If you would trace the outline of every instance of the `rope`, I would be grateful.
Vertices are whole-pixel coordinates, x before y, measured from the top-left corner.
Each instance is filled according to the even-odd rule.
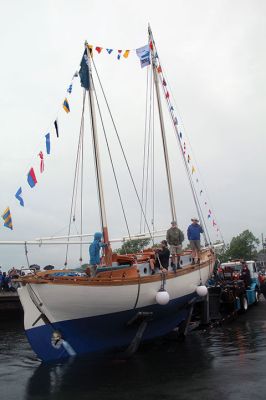
[[[200,264],[198,264],[199,275],[200,279],[200,285],[202,285],[202,281],[201,270]]]
[[[150,104],[149,109],[149,113],[148,132],[148,138],[147,151],[146,174],[145,193],[145,206],[144,208],[146,216],[147,210],[148,192],[149,172],[150,153],[151,141],[151,119],[152,99],[152,71],[151,69],[150,86],[150,98],[149,102]],[[144,229],[145,231],[145,227],[144,225]]]
[[[165,291],[166,275],[164,272],[161,272],[161,286],[159,291]],[[161,266],[160,260],[158,255],[158,258],[160,266]]]
[[[28,255],[27,242],[25,242],[24,246],[25,250],[25,254],[27,262],[28,267],[30,267],[29,258],[28,260]]]
[[[197,211],[200,222],[204,227],[204,233],[203,233],[205,241],[205,245],[207,245],[207,236],[208,238],[209,243],[211,242],[209,234],[202,211],[200,203],[198,199],[197,193],[195,187],[192,177],[192,175],[187,164],[184,152],[183,151],[181,140],[179,134],[178,129],[174,123],[173,118],[172,121],[174,128],[176,132],[176,136],[180,149],[184,166],[188,177],[191,190],[194,201]],[[169,106],[169,102],[167,99],[169,113],[172,118],[172,115]],[[163,86],[161,77],[160,76],[160,81],[162,86]]]
[[[146,153],[146,148],[147,132],[147,128],[148,102],[148,96],[149,76],[149,69],[147,68],[146,88],[146,92],[145,111],[145,122],[144,137],[143,156],[142,178],[142,183],[141,200],[141,204],[143,204],[144,190],[145,169]],[[142,219],[143,215],[140,209],[140,234],[142,231]]]
[[[140,291],[140,287],[141,283],[140,279],[140,275],[139,274],[138,281],[138,289],[135,303],[133,309],[136,309],[138,303]]]
[[[106,132],[103,121],[102,115],[99,104],[98,97],[95,89],[95,96],[99,114],[100,116],[101,123],[104,134],[105,139],[107,147],[110,160],[114,177],[121,205],[124,218],[128,234],[130,239],[131,239],[131,237],[125,211],[124,207],[120,190],[117,178],[110,149],[109,144],[107,137]]]
[[[147,210],[149,187],[149,180],[151,183],[151,222],[153,227],[153,231],[155,230],[154,225],[154,206],[155,202],[154,191],[154,181],[155,183],[154,174],[154,109],[154,93],[153,76],[152,69],[150,69],[150,75],[148,75],[148,68],[147,70],[147,76],[146,99],[145,122],[145,132],[144,143],[143,160],[142,181],[142,185],[141,202],[144,206],[145,215],[147,215]],[[142,232],[142,214],[141,213],[140,226],[140,232]],[[145,231],[145,224],[143,225],[143,231]],[[152,238],[154,244],[154,235]],[[149,102],[149,108],[147,107]]]
[[[82,233],[83,235],[83,187],[84,179],[83,181],[84,163],[84,117],[83,119],[83,127],[81,135],[81,179],[80,198],[80,219],[81,217],[80,226],[80,230],[81,238],[80,236],[81,241],[80,248],[80,258],[79,260],[81,265],[82,261],[82,249],[83,243],[82,245],[83,238]]]
[[[182,146],[179,134],[178,129],[174,121],[173,115],[171,111],[171,104],[169,99],[164,96],[166,100],[168,106],[168,110],[175,130],[183,160],[188,177],[194,201],[198,214],[201,224],[203,224],[205,229],[204,230],[204,234],[205,244],[207,244],[207,242],[206,235],[207,233],[210,243],[210,239],[206,224],[205,223],[202,212],[195,188],[185,157]],[[151,31],[150,32],[150,37],[153,43],[154,48],[155,50],[154,51],[158,60],[159,60],[159,58],[157,50]],[[158,77],[161,84],[161,87],[164,94],[166,92],[165,91],[163,83],[163,79],[161,75],[157,74]],[[156,65],[153,57],[153,67],[156,74]],[[159,65],[161,65],[161,61],[158,61]]]
[[[81,119],[80,130],[78,145],[76,160],[75,166],[74,179],[72,194],[70,211],[70,215],[68,229],[68,243],[69,241],[69,237],[71,228],[71,221],[73,210],[74,199],[77,182],[78,170],[80,153],[81,139],[83,134],[84,124],[84,115],[85,105],[86,91],[84,88],[83,97],[83,103]],[[69,243],[66,245],[66,251],[65,264],[64,262],[65,268],[67,265],[68,257]]]
[[[155,130],[154,111],[154,84],[153,86],[153,97],[152,116],[152,133],[153,131],[152,138],[152,218],[153,232],[155,232]],[[153,246],[154,244],[154,235],[153,237]]]
[[[198,168],[198,164],[191,143],[187,134],[186,132],[186,140],[188,143],[191,150],[191,152],[193,156],[194,162],[197,168],[197,170],[203,184],[204,190],[205,193],[212,210],[212,213],[215,219],[216,222],[217,220],[215,213],[213,212],[213,208],[209,197],[207,193],[206,185],[205,185],[202,174],[200,173],[200,169]],[[180,112],[174,97],[173,95],[173,91],[170,84],[165,71],[164,72],[164,77],[166,78],[167,82],[167,87],[171,94],[171,97],[174,103],[175,107],[177,111],[183,127],[182,131],[186,131],[184,124],[182,120]],[[224,242],[223,236],[219,225],[219,233],[222,240]],[[208,237],[209,243],[211,243],[210,237],[208,233]],[[160,65],[162,66],[163,64],[160,58]],[[208,229],[205,222],[206,230],[207,233]],[[167,101],[169,106],[171,101]],[[203,216],[203,214],[202,209],[201,207],[201,212]],[[202,218],[205,220],[203,217]]]
[[[92,57],[92,62],[95,69],[95,70],[102,93],[104,97],[113,126],[120,146],[123,156],[125,162],[130,176],[131,181],[133,185],[134,189],[136,195],[146,224],[151,238],[152,238],[152,236],[142,205],[136,186],[135,182],[132,175],[127,159],[125,153],[121,140],[119,136],[118,131],[116,126],[111,112],[110,107],[105,94],[99,75],[94,62],[94,60]]]

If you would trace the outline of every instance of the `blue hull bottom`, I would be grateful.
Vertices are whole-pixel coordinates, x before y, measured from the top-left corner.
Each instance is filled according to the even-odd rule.
[[[26,333],[31,346],[39,358],[45,361],[57,360],[68,357],[75,354],[98,353],[124,348],[128,346],[135,336],[138,328],[138,324],[127,325],[127,322],[131,320],[138,312],[152,312],[153,316],[146,329],[143,336],[143,340],[149,340],[167,334],[180,324],[188,316],[188,309],[186,306],[189,300],[193,298],[195,294],[190,295],[170,301],[167,305],[161,306],[156,304],[152,306],[105,315],[57,322],[52,325],[48,324],[27,330]],[[53,333],[56,329],[62,334],[63,340],[54,346],[51,340]]]

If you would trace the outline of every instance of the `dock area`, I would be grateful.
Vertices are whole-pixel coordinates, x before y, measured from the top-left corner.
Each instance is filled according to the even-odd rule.
[[[23,311],[19,298],[18,294],[16,292],[0,291],[0,318],[4,315],[16,313],[22,313]]]

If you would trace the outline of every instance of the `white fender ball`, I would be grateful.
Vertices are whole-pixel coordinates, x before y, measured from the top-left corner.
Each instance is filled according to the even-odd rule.
[[[160,305],[165,305],[169,302],[170,298],[169,293],[166,291],[159,291],[158,293],[157,291],[156,298],[156,302]]]
[[[201,297],[203,297],[207,295],[208,291],[207,287],[205,285],[201,285],[197,287],[196,290],[197,294]]]

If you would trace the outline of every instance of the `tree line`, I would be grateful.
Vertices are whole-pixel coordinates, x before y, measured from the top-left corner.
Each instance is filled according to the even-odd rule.
[[[236,259],[253,260],[257,258],[259,254],[263,252],[263,250],[258,251],[257,248],[260,242],[258,238],[256,238],[252,232],[248,230],[244,230],[243,232],[236,236],[232,238],[229,244],[225,245],[222,249],[217,252],[218,257],[221,262],[227,261],[231,259]]]

